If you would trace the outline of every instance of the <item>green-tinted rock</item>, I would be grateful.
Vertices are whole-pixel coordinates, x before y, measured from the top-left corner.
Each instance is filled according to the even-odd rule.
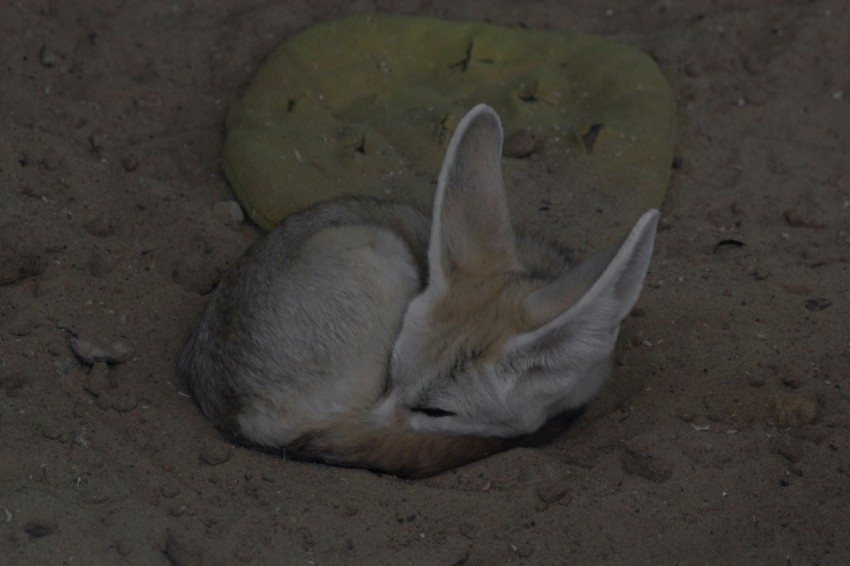
[[[564,200],[614,213],[617,224],[630,222],[647,207],[661,205],[669,178],[675,131],[673,96],[662,74],[646,54],[589,35],[504,28],[487,24],[382,16],[355,16],[309,28],[284,42],[260,68],[243,98],[228,109],[224,169],[246,212],[264,229],[304,206],[345,194],[414,199],[429,205],[445,148],[458,121],[475,103],[486,102],[499,111],[507,135],[527,128],[570,176],[555,183],[564,187]],[[512,171],[527,160],[505,159],[510,205],[522,200],[523,188],[511,184]]]

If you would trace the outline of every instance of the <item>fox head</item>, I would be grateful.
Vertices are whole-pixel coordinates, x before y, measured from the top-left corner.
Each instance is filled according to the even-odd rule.
[[[534,432],[554,415],[584,405],[598,392],[610,370],[610,361],[621,322],[637,301],[650,260],[658,212],[650,209],[623,240],[573,269],[553,266],[551,275],[524,267],[510,221],[501,169],[502,129],[497,113],[484,104],[471,110],[459,124],[448,147],[436,190],[428,254],[429,270],[427,289],[410,303],[391,354],[389,391],[378,411],[403,411],[414,431],[508,437]]]

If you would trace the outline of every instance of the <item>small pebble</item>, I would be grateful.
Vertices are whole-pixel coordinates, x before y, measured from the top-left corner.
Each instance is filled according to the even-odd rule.
[[[778,396],[773,400],[772,407],[773,417],[777,426],[781,428],[798,428],[815,422],[819,415],[819,406],[816,400],[802,394],[796,393],[786,395]]]
[[[107,494],[100,491],[86,493],[81,495],[80,500],[88,504],[98,504],[103,503],[110,500],[111,496]]]
[[[809,213],[803,213],[796,209],[790,209],[785,212],[785,219],[788,225],[794,227],[800,227],[820,229],[825,227],[825,223],[813,214]]]
[[[138,406],[138,399],[133,393],[123,393],[115,396],[112,401],[111,406],[115,411],[122,413],[130,412]]]
[[[109,358],[109,353],[104,349],[93,342],[83,338],[77,337],[71,337],[70,346],[75,355],[86,365],[94,365],[99,362],[106,362]]]
[[[300,528],[301,534],[301,543],[300,545],[303,550],[308,552],[315,546],[315,541],[313,536],[310,530],[305,527]]]
[[[117,549],[118,554],[125,557],[130,555],[132,552],[132,544],[125,540],[119,540],[115,545],[116,551]]]
[[[162,486],[160,490],[160,494],[161,496],[169,499],[174,497],[178,495],[180,491],[179,487],[173,484],[167,484]]]
[[[628,361],[625,351],[620,349],[615,352],[614,357],[614,362],[618,367],[622,367],[627,365]]]
[[[51,49],[46,46],[42,46],[39,53],[39,60],[42,65],[47,68],[51,68],[55,66],[57,59],[56,54]]]
[[[480,528],[471,522],[463,521],[458,526],[458,532],[464,537],[471,540],[476,539]]]
[[[686,63],[684,67],[684,71],[687,76],[693,78],[697,77],[703,74],[703,70],[701,66],[697,63]]]
[[[673,469],[670,463],[659,454],[657,449],[660,440],[657,435],[651,434],[637,435],[625,444],[622,460],[623,469],[627,474],[639,476],[654,482],[663,482],[671,477]]]
[[[162,550],[168,563],[174,565],[191,565],[204,563],[203,554],[200,549],[192,545],[186,543],[182,538],[175,535],[172,531],[168,530],[165,546]],[[177,516],[182,515],[182,511],[175,509],[170,510],[172,515]]]
[[[122,363],[128,361],[132,356],[134,352],[131,346],[124,342],[119,341],[113,343],[111,346],[111,363]]]
[[[39,164],[45,169],[49,171],[57,171],[64,163],[63,159],[57,155],[53,149],[48,147],[44,149],[42,154],[39,160]]]
[[[740,240],[732,239],[722,239],[715,244],[713,251],[714,254],[722,253],[727,251],[732,250],[743,248],[746,244]]]
[[[103,392],[95,398],[94,403],[100,410],[106,411],[112,409],[113,398],[111,394],[107,392]]]
[[[522,558],[529,558],[533,555],[534,551],[533,546],[529,545],[523,545],[519,546],[514,546],[512,547],[515,553]]]
[[[766,270],[763,268],[756,268],[750,273],[755,280],[760,281],[767,279],[771,276],[771,272]]]
[[[41,428],[41,432],[44,438],[51,440],[59,439],[62,435],[62,430],[58,424],[52,421],[42,423]]]
[[[115,258],[109,251],[101,250],[95,250],[92,253],[88,261],[89,272],[96,277],[103,277],[114,271],[118,264],[117,260]]]
[[[525,158],[532,154],[536,148],[536,139],[532,131],[528,129],[521,129],[511,134],[505,138],[503,148],[503,155],[514,158]]]
[[[75,432],[73,436],[73,444],[80,447],[84,448],[88,448],[91,444],[91,440],[87,437],[86,437],[82,431],[78,432]]]
[[[132,348],[123,342],[116,342],[108,349],[87,339],[77,336],[71,338],[70,345],[72,350],[77,357],[86,365],[94,365],[100,362],[104,362],[108,364],[116,364],[121,363],[129,359],[132,354]]]
[[[18,337],[23,337],[27,336],[31,334],[33,325],[31,321],[16,321],[8,326],[8,331],[10,335]]]
[[[128,155],[121,158],[121,163],[123,167],[126,172],[132,172],[136,170],[139,166],[140,162],[139,158],[133,155]]]
[[[230,445],[220,444],[206,445],[200,452],[200,459],[202,463],[211,466],[216,466],[225,463],[230,459],[232,452]]]
[[[535,493],[540,502],[547,504],[555,503],[564,499],[567,494],[567,487],[560,481],[552,481],[539,484],[535,489]],[[568,503],[571,498],[568,497],[566,499]]]
[[[168,508],[168,512],[170,516],[175,517],[179,517],[187,512],[187,507],[184,505],[176,505]],[[175,563],[179,565],[179,562]]]
[[[78,418],[83,416],[87,414],[87,409],[89,405],[88,403],[84,403],[77,400],[74,404],[72,409],[74,417]]]
[[[24,531],[30,536],[34,538],[39,538],[53,534],[57,530],[57,526],[52,522],[42,519],[33,519],[24,524],[23,527]]]
[[[806,300],[805,305],[806,308],[811,311],[821,311],[831,306],[833,302],[829,299],[825,298],[815,298]]]

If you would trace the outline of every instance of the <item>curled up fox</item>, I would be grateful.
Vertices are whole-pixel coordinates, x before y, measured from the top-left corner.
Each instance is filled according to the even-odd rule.
[[[620,323],[637,301],[652,253],[658,210],[647,211],[623,240],[573,268],[559,247],[536,238],[513,234],[501,170],[502,127],[498,115],[487,105],[478,105],[462,119],[451,140],[440,172],[431,219],[411,204],[350,197],[322,203],[290,216],[254,245],[223,280],[181,354],[179,372],[205,414],[227,435],[237,441],[283,452],[290,457],[414,477],[434,474],[507,448],[540,429],[552,417],[586,405],[606,380]]]

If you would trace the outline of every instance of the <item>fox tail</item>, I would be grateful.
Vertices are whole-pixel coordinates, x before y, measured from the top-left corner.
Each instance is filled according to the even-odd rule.
[[[317,461],[340,466],[365,468],[375,472],[391,474],[408,478],[424,478],[481,459],[514,446],[517,439],[495,438],[425,433],[384,425],[375,425],[366,414],[348,414],[332,421],[326,426],[304,434],[286,447],[285,456],[298,460]]]

